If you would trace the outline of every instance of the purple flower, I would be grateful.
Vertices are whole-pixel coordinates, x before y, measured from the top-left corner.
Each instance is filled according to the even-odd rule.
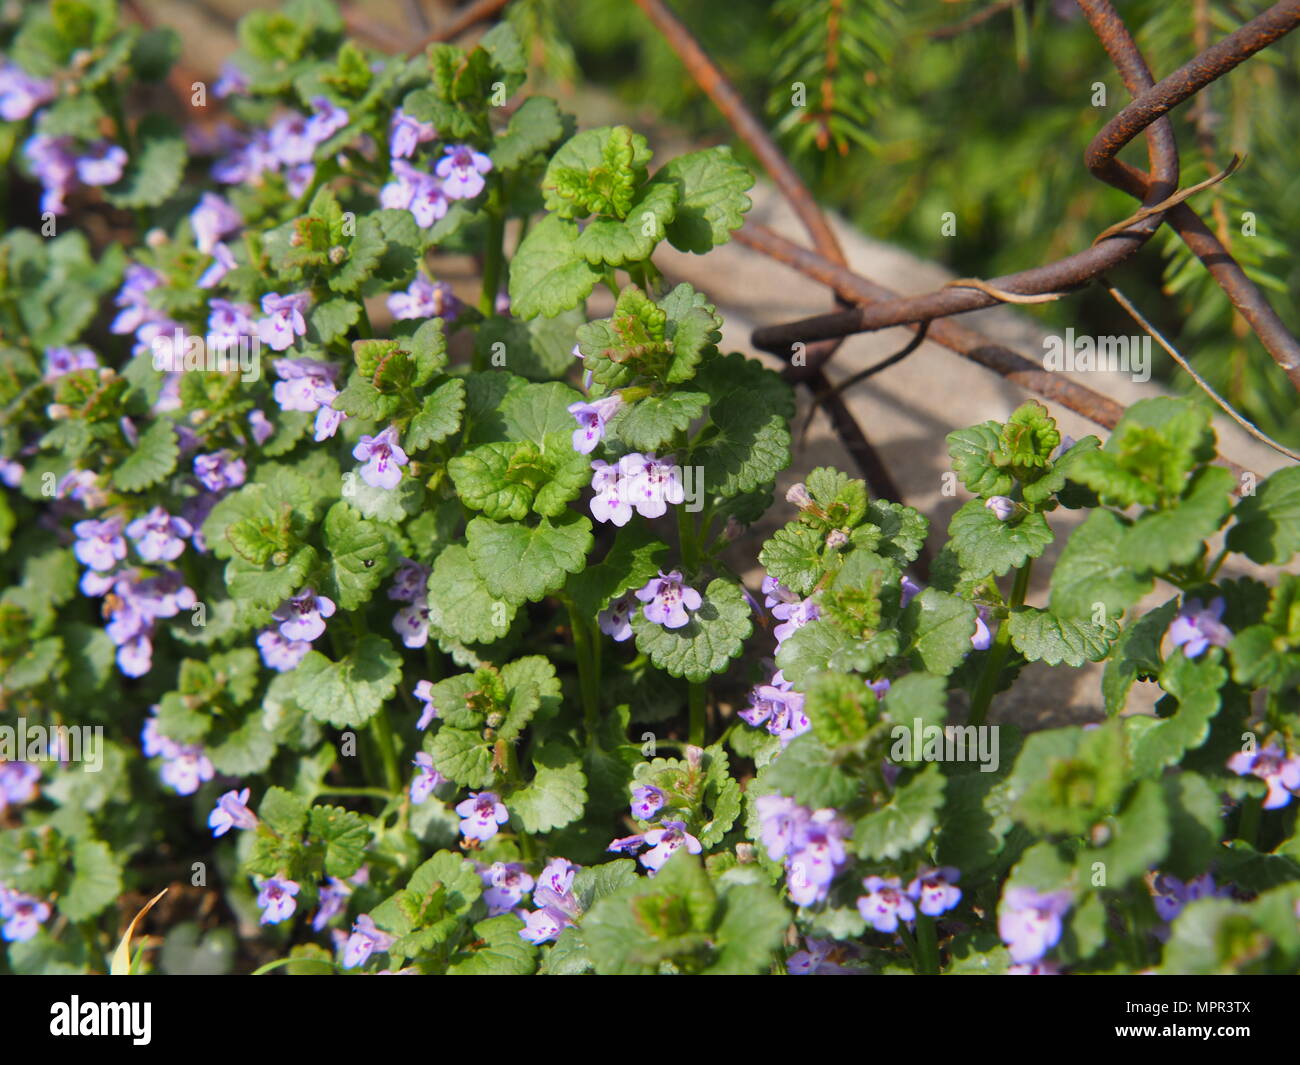
[[[422,228],[429,228],[445,216],[449,208],[449,198],[442,184],[427,176],[413,187],[409,208],[418,226]]]
[[[230,60],[226,60],[221,66],[218,78],[213,87],[214,94],[219,98],[225,98],[231,95],[241,93],[248,88],[248,78],[241,69]]]
[[[0,482],[10,488],[18,488],[25,473],[25,467],[19,462],[5,458],[0,458]]]
[[[1029,963],[1013,964],[1007,968],[1006,975],[1059,975],[1059,970],[1054,962],[1040,960]]]
[[[1185,882],[1167,874],[1160,874],[1155,878],[1153,904],[1160,918],[1166,922],[1172,922],[1188,903],[1204,898],[1229,897],[1231,892],[1227,887],[1218,888],[1211,874],[1205,873]]]
[[[954,885],[960,877],[960,872],[954,867],[947,866],[920,871],[907,887],[907,894],[916,902],[921,913],[930,916],[937,916],[956,907],[962,898],[962,891]]]
[[[610,522],[619,527],[626,525],[634,511],[622,488],[624,480],[619,469],[629,456],[625,456],[616,466],[600,460],[593,460],[591,466],[594,472],[591,484],[594,493],[591,503],[591,511],[594,518],[601,522]]]
[[[0,884],[0,916],[5,922],[0,932],[3,939],[9,942],[24,942],[33,939],[39,930],[39,926],[49,919],[51,912],[49,905],[34,897],[9,888]]]
[[[208,820],[209,827],[213,829],[213,837],[220,837],[232,828],[251,829],[257,826],[257,818],[247,805],[250,794],[249,787],[237,792],[232,790],[225,793],[220,797]]]
[[[214,163],[211,172],[214,179],[224,184],[262,184],[262,174],[277,169],[280,165],[270,132],[260,131],[249,137],[233,131],[225,136],[225,154]]]
[[[202,746],[194,744],[180,745],[165,741],[167,745],[162,752],[164,763],[160,772],[160,779],[180,795],[193,795],[203,783],[212,780],[215,774],[214,767]]]
[[[212,253],[216,245],[222,238],[238,229],[242,224],[242,219],[238,211],[225,200],[212,192],[204,192],[198,205],[191,211],[190,220],[198,249],[205,254]]]
[[[429,617],[430,611],[427,603],[413,603],[398,611],[393,620],[393,629],[401,636],[404,646],[413,649],[423,648],[427,643],[429,631]]]
[[[310,293],[304,292],[282,296],[275,292],[262,296],[261,308],[266,317],[259,319],[256,325],[259,339],[275,351],[287,350],[294,343],[295,337],[305,335],[306,329],[304,313],[310,305]]]
[[[432,123],[421,122],[408,114],[399,107],[394,113],[390,125],[390,153],[393,158],[408,158],[413,155],[418,145],[434,140],[438,133]]]
[[[1058,942],[1062,931],[1061,917],[1071,906],[1071,897],[1069,891],[1042,893],[1031,887],[1007,887],[1003,895],[998,924],[999,935],[1007,945],[1013,962],[1024,963],[1036,961]]]
[[[435,174],[442,182],[446,196],[453,200],[473,198],[481,192],[485,185],[482,175],[489,173],[493,168],[490,158],[465,145],[453,145],[446,148],[446,154],[435,166]]]
[[[413,692],[415,698],[425,704],[416,726],[418,731],[423,731],[428,728],[432,721],[439,716],[439,711],[434,702],[433,685],[429,680],[421,680],[417,684]]]
[[[273,397],[283,411],[295,411],[312,412],[317,411],[323,402],[337,394],[334,383],[338,370],[336,365],[304,357],[292,359],[277,359],[272,363],[276,373],[281,379],[273,388]]]
[[[193,463],[194,472],[203,486],[210,491],[217,492],[240,487],[245,481],[247,470],[245,460],[229,449],[223,449],[216,452],[196,456]]]
[[[434,767],[431,756],[425,752],[418,752],[412,764],[417,767],[417,771],[411,782],[409,789],[410,801],[415,805],[420,805],[424,803],[438,786],[445,783],[445,779]]]
[[[392,171],[397,180],[386,183],[380,190],[380,204],[384,209],[408,210],[415,192],[421,182],[433,182],[432,176],[420,172],[410,165],[395,159],[392,163]]]
[[[134,541],[139,558],[147,562],[171,561],[179,557],[184,550],[184,538],[191,536],[194,530],[185,519],[172,516],[159,505],[126,526],[126,534]]]
[[[403,558],[393,577],[393,581],[388,590],[388,598],[399,601],[412,602],[423,600],[426,596],[430,568],[408,558]]]
[[[665,805],[666,797],[663,791],[656,787],[648,785],[634,787],[632,793],[631,813],[634,818],[644,821],[652,820]]]
[[[34,176],[41,182],[43,190],[40,210],[58,215],[66,213],[65,199],[76,183],[76,160],[71,151],[71,139],[67,137],[52,137],[38,133],[24,144],[24,154],[28,160]]]
[[[805,949],[793,953],[787,961],[787,974],[792,975],[858,975],[862,970],[843,964],[856,959],[859,949],[855,945],[805,937]]]
[[[651,848],[640,856],[640,863],[652,872],[657,872],[677,850],[684,846],[690,854],[700,854],[703,847],[698,839],[687,831],[685,823],[680,821],[664,821],[660,827],[651,829],[644,833],[644,843]]]
[[[252,319],[253,309],[248,304],[239,304],[215,297],[209,304],[208,331],[216,337],[237,339],[241,337],[250,336],[254,333],[256,328]]]
[[[1018,508],[1017,503],[1008,496],[991,496],[984,504],[985,508],[992,512],[999,522],[1007,522],[1015,513]]]
[[[378,929],[369,914],[363,914],[358,917],[346,942],[343,953],[343,964],[345,968],[355,968],[364,964],[375,950],[387,951],[394,941],[393,936]]]
[[[784,746],[797,736],[807,732],[812,726],[804,711],[805,697],[792,689],[779,670],[773,677],[770,684],[758,686],[751,690],[749,705],[738,713],[742,720],[755,727],[766,725],[767,730],[773,735],[780,737]]]
[[[566,915],[553,907],[544,907],[521,915],[526,925],[519,933],[521,937],[534,944],[538,945],[558,938],[562,931],[573,923]]]
[[[276,924],[288,919],[296,910],[296,896],[300,890],[299,883],[278,875],[266,879],[262,882],[256,901],[263,911],[260,924]]]
[[[122,536],[122,522],[120,518],[114,517],[102,520],[84,520],[72,526],[78,542],[74,545],[74,554],[81,563],[96,571],[107,571],[126,557],[127,550],[125,541]]]
[[[909,577],[905,575],[901,578],[900,593],[900,608],[906,608],[913,598],[923,590],[922,586]]]
[[[644,615],[648,620],[672,629],[680,628],[686,625],[690,619],[687,610],[698,610],[702,604],[701,596],[697,591],[683,584],[682,574],[675,570],[666,574],[662,571],[644,587],[635,593],[637,599],[646,604],[643,608]]]
[[[679,469],[675,465],[658,458],[652,452],[641,456],[634,453],[620,459],[620,477],[627,483],[620,489],[625,491],[629,502],[644,518],[657,518],[666,513],[669,504],[678,505],[684,501],[685,495]]]
[[[460,302],[446,282],[434,282],[422,276],[417,276],[405,292],[392,293],[387,299],[388,309],[395,319],[424,319],[440,317],[449,321],[454,319],[460,307]]]
[[[469,797],[458,804],[455,808],[457,815],[462,818],[460,832],[467,839],[486,841],[497,834],[499,826],[505,824],[509,818],[508,811],[495,792],[471,792]]]
[[[813,598],[806,598],[795,604],[779,603],[771,609],[773,616],[784,622],[773,630],[778,647],[797,630],[820,616],[819,608]]]
[[[1262,805],[1264,809],[1275,809],[1287,806],[1293,794],[1300,793],[1300,756],[1287,757],[1284,751],[1276,746],[1271,745],[1257,751],[1245,751],[1236,753],[1228,759],[1227,766],[1238,775],[1253,775],[1266,782],[1268,790]]]
[[[78,179],[84,184],[90,186],[106,186],[114,184],[121,179],[127,160],[127,154],[124,149],[106,140],[101,140],[90,146],[84,154],[77,158],[75,165]]]
[[[611,602],[607,608],[598,614],[599,629],[617,642],[622,642],[632,637],[631,618],[636,607],[636,599],[632,592],[627,592]]]
[[[992,637],[988,624],[988,612],[985,606],[977,606],[976,629],[971,638],[972,647],[976,650],[987,650],[991,645]]]
[[[308,587],[292,598],[284,601],[272,614],[273,619],[282,623],[278,626],[280,633],[286,640],[312,642],[325,631],[325,620],[335,613],[335,603],[326,596],[317,596],[313,588]]]
[[[608,424],[621,408],[623,404],[622,396],[616,394],[590,403],[577,402],[567,406],[567,411],[575,417],[579,427],[573,432],[572,443],[573,449],[580,454],[589,454],[603,438]]]
[[[793,798],[777,795],[765,795],[756,799],[756,806],[760,819],[760,839],[771,860],[780,861],[791,851],[802,822],[807,816],[807,811],[798,805]]]
[[[1168,633],[1174,647],[1182,647],[1187,658],[1192,659],[1199,657],[1209,646],[1227,647],[1233,634],[1221,621],[1225,608],[1224,597],[1216,597],[1208,607],[1204,607],[1200,599],[1194,598],[1187,600],[1171,624]]]
[[[197,287],[204,289],[212,288],[219,284],[230,271],[236,268],[237,264],[232,251],[225,243],[218,241],[212,246],[211,253],[214,260],[199,278],[197,282]],[[247,332],[251,335],[251,325]]]
[[[52,82],[34,77],[18,66],[6,60],[0,63],[0,118],[7,122],[17,122],[25,120],[41,105],[55,98],[56,91]]]
[[[537,945],[557,938],[564,929],[572,925],[581,912],[578,902],[572,891],[575,876],[579,868],[562,858],[552,858],[536,881],[533,891],[533,902],[538,908],[530,913],[516,911],[525,922],[525,928],[520,930],[521,937]]]
[[[346,881],[331,876],[319,890],[319,907],[312,920],[312,927],[315,932],[320,932],[332,918],[342,912],[353,889]]]
[[[392,491],[403,477],[401,468],[407,464],[409,458],[398,443],[397,427],[391,425],[376,436],[362,435],[359,443],[353,448],[353,457],[365,463],[360,470],[361,477],[369,486]]]
[[[46,349],[46,368],[43,379],[49,383],[69,373],[83,369],[96,369],[99,365],[99,359],[91,349],[83,346],[74,348],[60,347]]]
[[[347,111],[336,105],[322,94],[311,99],[313,113],[307,123],[307,134],[315,145],[322,143],[344,128],[348,124],[349,118]]]
[[[124,273],[124,282],[115,299],[115,304],[121,309],[110,325],[110,331],[116,334],[126,334],[135,332],[148,321],[157,320],[161,314],[149,303],[147,294],[162,284],[161,279],[155,271],[142,265],[133,263],[127,266]]]
[[[858,898],[857,907],[863,918],[877,931],[891,933],[897,930],[900,922],[910,922],[915,919],[916,911],[911,898],[901,889],[899,877],[884,878],[877,876],[869,876],[862,881],[867,894]]]
[[[260,446],[264,444],[274,432],[274,428],[261,409],[254,409],[249,414],[247,419],[254,441]]]
[[[36,798],[41,771],[36,765],[21,761],[0,761],[0,814],[10,805],[18,806],[29,802]]]
[[[269,628],[259,634],[256,641],[264,664],[269,668],[279,672],[285,672],[295,669],[311,649],[311,642],[304,640],[287,640],[277,629]]]
[[[292,166],[310,162],[318,141],[312,134],[308,117],[296,112],[291,112],[276,120],[271,126],[269,132],[268,147],[275,160],[283,166]]]
[[[488,906],[489,917],[511,912],[522,903],[523,897],[533,890],[535,882],[522,863],[514,862],[507,863],[498,861],[479,873],[485,887],[483,897]]]
[[[796,831],[786,863],[787,886],[792,900],[799,906],[810,906],[827,899],[831,882],[848,860],[844,842],[851,834],[850,826],[832,809],[820,809],[808,816],[799,818]]]

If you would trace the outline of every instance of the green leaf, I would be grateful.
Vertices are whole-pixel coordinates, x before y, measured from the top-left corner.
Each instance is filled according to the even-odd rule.
[[[1300,547],[1300,467],[1290,466],[1275,472],[1256,488],[1256,492],[1241,499],[1234,512],[1236,520],[1227,536],[1227,546],[1233,551],[1244,554],[1258,564],[1286,564]]]
[[[408,428],[404,447],[411,452],[420,451],[447,438],[459,428],[465,404],[465,382],[458,378],[451,378],[444,382],[436,389],[425,396],[421,410],[413,418]]]
[[[896,788],[888,803],[859,819],[855,825],[853,847],[861,858],[873,860],[890,860],[923,846],[938,823],[938,814],[943,805],[945,778],[937,765],[930,764]]]
[[[365,819],[356,813],[337,806],[313,806],[310,812],[310,834],[325,844],[324,868],[327,875],[342,879],[354,875],[364,862],[366,849],[371,839],[371,831]]]
[[[592,214],[612,216],[621,219],[627,217],[637,189],[645,179],[645,165],[651,156],[646,139],[625,126],[614,126],[584,131],[569,139],[552,157],[542,181],[543,198],[547,209],[563,219],[582,218]]]
[[[566,134],[568,123],[555,101],[549,97],[531,96],[526,99],[512,115],[505,129],[496,138],[490,156],[496,169],[506,171],[518,169],[559,141]]]
[[[347,239],[347,243],[338,245],[346,249],[346,257],[342,264],[329,272],[327,276],[327,284],[332,291],[342,293],[356,293],[373,274],[383,258],[388,247],[380,222],[370,214],[356,219],[355,235]]]
[[[1001,444],[1001,424],[990,419],[980,425],[949,433],[946,439],[954,471],[967,489],[982,498],[1010,493],[1016,482],[1008,469],[994,465],[993,458],[999,452]]]
[[[609,425],[609,432],[634,450],[644,452],[657,452],[670,446],[706,409],[709,398],[704,392],[676,389],[665,394],[649,396],[622,408]]]
[[[1177,611],[1178,601],[1175,597],[1160,607],[1132,621],[1126,626],[1115,644],[1105,667],[1102,688],[1108,715],[1115,715],[1125,708],[1129,690],[1140,675],[1155,675],[1160,671],[1162,660],[1160,644]]]
[[[1048,611],[1022,606],[1013,609],[1008,620],[1012,644],[1029,661],[1042,661],[1054,666],[1063,662],[1074,667],[1082,666],[1085,661],[1101,661],[1118,635],[1120,626],[1112,620],[1100,626],[1089,619],[1060,618]]]
[[[537,948],[519,935],[525,923],[513,913],[505,913],[475,923],[473,931],[474,945],[471,951],[460,953],[447,970],[448,975],[528,975],[534,972]]]
[[[1152,578],[1140,576],[1122,549],[1126,528],[1124,522],[1111,512],[1099,509],[1092,512],[1070,536],[1052,573],[1050,607],[1057,616],[1079,618],[1093,615],[1099,602],[1109,616],[1118,617],[1152,588]]]
[[[150,112],[141,119],[136,131],[136,144],[121,179],[104,190],[105,198],[116,207],[125,208],[155,207],[167,201],[178,189],[183,176],[187,155],[184,137],[174,121],[160,114]]]
[[[285,789],[277,786],[271,786],[263,797],[258,809],[259,819],[273,832],[282,837],[297,837],[301,835],[307,823],[309,808],[308,803],[300,797]]]
[[[521,243],[510,263],[509,276],[509,293],[512,311],[518,317],[527,319],[542,315],[553,317],[582,303],[602,276],[576,250],[578,227],[573,223],[555,215],[549,215],[531,229]]]
[[[429,622],[431,630],[465,643],[491,643],[505,636],[516,613],[518,603],[493,595],[475,570],[466,547],[454,543],[440,553],[431,572],[428,587]]]
[[[867,509],[867,520],[882,531],[881,542],[873,549],[903,566],[913,562],[919,555],[929,531],[929,521],[915,509],[885,500],[872,500]]]
[[[894,680],[884,698],[884,713],[893,722],[912,728],[919,718],[924,726],[944,726],[947,715],[946,678],[921,672],[914,672]]]
[[[121,867],[107,844],[93,839],[82,839],[75,846],[72,856],[73,874],[67,889],[59,901],[59,910],[70,922],[81,922],[94,917],[111,905],[122,891]]]
[[[830,659],[847,650],[854,642],[850,636],[827,620],[814,620],[802,626],[783,642],[777,653],[776,662],[786,679],[799,688],[803,688],[816,674],[829,668]]]
[[[1158,866],[1168,850],[1170,834],[1169,817],[1161,782],[1146,779],[1140,783],[1124,807],[1115,817],[1107,819],[1100,834],[1107,840],[1104,844],[1080,852],[1078,862],[1080,882],[1090,882],[1097,869],[1096,863],[1103,863],[1107,888],[1118,888]]]
[[[774,533],[761,550],[759,560],[767,573],[795,594],[806,597],[811,593],[825,570],[821,554],[825,541],[824,535],[804,522],[791,522]]]
[[[640,609],[635,612],[632,623],[638,650],[649,656],[654,665],[670,674],[694,682],[704,681],[712,674],[722,672],[731,660],[740,654],[744,641],[752,631],[749,606],[738,585],[722,578],[715,578],[702,593],[700,609],[689,612],[690,621],[678,629],[669,629],[646,618]]]
[[[1236,483],[1231,472],[1219,466],[1207,466],[1192,475],[1185,498],[1171,508],[1143,515],[1125,531],[1118,551],[1135,572],[1161,572],[1173,566],[1189,565],[1205,551],[1205,543],[1222,525],[1232,505],[1231,493]]]
[[[125,492],[138,492],[157,483],[174,471],[178,462],[179,449],[173,424],[167,418],[159,418],[141,435],[135,448],[114,472],[113,479],[116,487]]]
[[[753,177],[745,167],[734,159],[728,146],[717,146],[680,156],[668,162],[652,177],[652,184],[667,183],[678,189],[678,203],[675,218],[667,229],[668,240],[679,250],[701,254],[730,240],[730,233],[743,225],[744,215],[751,207],[751,200],[745,193],[754,183]]]
[[[492,764],[492,749],[479,732],[455,727],[444,724],[433,737],[429,747],[429,752],[439,773],[456,783],[471,788],[485,788],[494,781],[495,775]]]
[[[972,650],[971,640],[976,630],[976,611],[973,605],[960,597],[934,588],[925,588],[912,599],[904,610],[899,622],[899,630],[905,638],[914,667],[939,676],[948,676]]]
[[[566,574],[575,572],[584,566],[593,542],[590,520],[569,511],[557,520],[543,518],[537,526],[498,522],[482,517],[475,517],[467,527],[468,550],[475,569],[490,594],[509,603],[517,604],[525,600],[535,602],[564,585]]]
[[[713,431],[707,443],[691,452],[691,462],[703,468],[705,491],[729,497],[748,492],[772,481],[790,462],[789,422],[794,413],[793,397],[788,385],[771,371],[735,352],[726,356],[710,359],[701,370],[696,383],[710,394]]]
[[[762,770],[749,794],[753,795],[777,793],[795,798],[800,804],[813,808],[838,807],[850,801],[859,790],[859,780],[835,761],[832,753],[815,734],[808,733],[795,738],[777,758]]]
[[[981,500],[970,500],[954,514],[949,527],[951,542],[964,570],[973,577],[1000,576],[1023,565],[1027,560],[1040,556],[1053,539],[1053,531],[1042,513],[1031,513],[1003,523]]]
[[[1160,686],[1178,701],[1178,709],[1169,717],[1132,716],[1123,720],[1129,734],[1135,770],[1145,775],[1156,775],[1165,768],[1179,763],[1186,752],[1202,745],[1209,736],[1211,721],[1220,708],[1220,689],[1227,680],[1227,671],[1207,655],[1195,661],[1177,653],[1166,663],[1160,673]]]
[[[727,887],[720,900],[721,916],[714,935],[717,958],[703,971],[703,975],[753,975],[767,972],[790,924],[790,915],[776,893],[765,884],[734,884]]]
[[[363,519],[346,501],[340,500],[327,513],[323,528],[325,548],[329,562],[328,587],[338,606],[345,610],[355,610],[368,602],[373,592],[391,569],[389,543],[380,527]]]
[[[601,563],[587,566],[569,577],[566,588],[581,616],[590,619],[627,591],[645,586],[660,571],[658,560],[668,546],[653,536],[647,523],[637,522],[616,531],[613,545]]]
[[[535,834],[549,832],[572,823],[581,817],[587,799],[586,780],[580,757],[566,743],[550,743],[540,748],[533,758],[535,773],[529,784],[507,796],[507,807],[517,816],[525,831]]]
[[[325,345],[340,337],[344,337],[360,318],[362,303],[341,296],[319,303],[312,307],[308,317],[309,331],[308,338],[314,343]]]
[[[335,663],[319,652],[310,651],[297,668],[294,697],[299,706],[317,720],[338,728],[357,727],[367,722],[395,692],[401,676],[401,657],[386,638],[371,634],[362,637],[347,656]]]
[[[579,235],[575,245],[576,250],[594,267],[605,265],[619,267],[648,260],[656,245],[665,235],[665,227],[675,214],[677,193],[673,187],[664,185],[644,187],[630,207],[626,219],[598,218],[588,223]]]
[[[828,671],[815,677],[805,690],[806,700],[805,710],[812,725],[812,729],[827,746],[832,748],[859,743],[866,739],[872,719],[877,716],[877,700],[874,693],[861,678]]]
[[[1006,797],[1015,810],[1017,818],[1031,830],[1051,833],[1082,834],[1116,806],[1126,786],[1127,754],[1125,735],[1119,725],[1112,722],[1090,731],[1074,727],[1037,732],[1027,738],[1006,785]]]

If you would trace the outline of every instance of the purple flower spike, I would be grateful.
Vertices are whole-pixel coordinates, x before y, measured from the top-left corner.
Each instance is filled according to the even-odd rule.
[[[395,940],[393,936],[378,929],[369,914],[363,914],[358,917],[346,942],[343,953],[343,964],[345,968],[355,968],[364,964],[374,951],[386,952]]]
[[[412,804],[417,805],[423,804],[437,787],[445,782],[445,778],[435,769],[430,755],[425,752],[418,752],[412,764],[417,767],[417,772],[410,783],[409,793]]]
[[[107,571],[127,556],[126,543],[122,536],[122,522],[120,518],[114,517],[103,520],[87,520],[76,523],[72,528],[78,542],[74,545],[74,554],[81,563],[96,571]]]
[[[365,463],[360,470],[361,477],[369,486],[389,490],[396,488],[402,477],[402,468],[409,461],[405,452],[398,443],[398,434],[395,426],[390,426],[375,436],[363,435],[353,450],[353,457]]]
[[[666,797],[663,791],[653,786],[646,785],[635,787],[632,792],[631,814],[634,818],[644,821],[652,820],[665,805]]]
[[[256,903],[263,909],[260,924],[276,924],[287,920],[295,912],[297,903],[295,896],[300,892],[300,884],[278,875],[262,881]]]
[[[147,562],[171,561],[179,557],[184,550],[184,539],[192,535],[193,529],[185,519],[169,514],[159,505],[145,515],[131,522],[126,528],[126,534],[134,541],[139,558]]]
[[[877,931],[888,933],[895,932],[901,922],[910,922],[915,919],[916,912],[912,899],[900,888],[900,880],[896,877],[884,878],[877,876],[869,876],[862,881],[867,894],[858,898],[857,904],[860,915]]]
[[[281,379],[272,389],[273,397],[282,410],[312,412],[319,408],[325,395],[335,395],[334,380],[339,369],[334,365],[308,358],[276,359],[272,367]]]
[[[644,832],[644,843],[651,848],[640,856],[640,863],[653,873],[658,871],[678,849],[684,846],[690,854],[699,854],[703,850],[699,840],[687,831],[685,823],[680,821],[664,821],[660,827]]]
[[[442,182],[446,196],[453,200],[473,198],[483,191],[485,184],[482,175],[489,173],[493,168],[490,158],[465,145],[453,145],[446,149],[446,155],[436,164],[435,173]]]
[[[1239,752],[1228,759],[1227,767],[1239,775],[1254,775],[1268,784],[1268,791],[1262,804],[1264,809],[1275,809],[1287,806],[1293,794],[1300,794],[1300,756],[1287,757],[1284,751],[1276,746],[1271,745],[1257,751],[1249,752]]]
[[[1208,607],[1204,607],[1200,599],[1194,598],[1187,600],[1171,624],[1168,633],[1174,647],[1182,647],[1187,658],[1193,659],[1198,657],[1210,646],[1227,647],[1234,634],[1220,621],[1225,609],[1224,597],[1216,597]]]
[[[208,823],[213,832],[214,837],[220,837],[232,828],[251,829],[257,826],[257,818],[247,805],[251,789],[245,788],[239,792],[232,790],[223,794],[219,799],[216,806],[210,814]]]
[[[1038,960],[1059,941],[1062,930],[1061,916],[1071,907],[1071,897],[1068,891],[1041,893],[1034,888],[1021,886],[1009,888],[1004,892],[998,922],[999,935],[1007,945],[1013,962],[1026,963]]]
[[[325,620],[335,613],[335,603],[327,597],[316,595],[313,588],[308,587],[294,597],[285,601],[272,613],[272,617],[281,623],[278,628],[285,640],[312,642],[325,631]]]
[[[667,574],[660,571],[659,577],[651,580],[646,586],[635,593],[638,600],[645,604],[643,611],[648,620],[672,629],[680,628],[686,625],[690,619],[687,610],[698,610],[702,604],[701,596],[697,591],[683,584],[682,574],[675,570]]]
[[[261,308],[265,317],[257,321],[257,329],[259,340],[275,351],[283,351],[292,346],[296,337],[306,334],[305,311],[310,307],[310,293],[302,292],[283,296],[277,293],[270,293],[262,297]]]
[[[623,401],[620,395],[613,395],[590,403],[577,402],[568,406],[567,411],[575,417],[579,427],[573,432],[572,443],[573,449],[580,454],[590,454],[603,438],[608,423],[622,407]]]
[[[485,841],[496,835],[500,825],[505,824],[509,818],[508,811],[495,792],[471,793],[470,797],[464,800],[455,807],[455,811],[462,819],[460,830],[466,839]]]
[[[923,870],[908,884],[907,893],[917,903],[920,913],[930,916],[937,916],[956,907],[961,900],[962,892],[955,885],[960,877],[959,871],[954,867],[943,867],[935,869]]]
[[[632,637],[631,618],[636,607],[636,599],[632,592],[628,592],[611,602],[609,606],[598,614],[598,623],[601,631],[617,642],[622,642]]]
[[[84,184],[90,186],[106,186],[114,184],[122,178],[128,155],[124,149],[107,141],[99,141],[90,147],[85,154],[78,158],[75,165],[78,179]]]

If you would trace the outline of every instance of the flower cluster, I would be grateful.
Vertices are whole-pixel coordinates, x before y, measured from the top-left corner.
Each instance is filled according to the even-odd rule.
[[[779,669],[773,675],[769,683],[757,686],[750,691],[748,706],[738,712],[738,716],[748,724],[755,727],[765,727],[770,734],[779,737],[783,747],[796,737],[810,730],[811,723],[804,711],[805,697],[794,689]]]
[[[998,919],[998,929],[1014,964],[1026,964],[1038,962],[1060,939],[1062,932],[1062,917],[1073,903],[1069,891],[1041,892],[1029,886],[1011,886],[1004,891]]]
[[[685,501],[685,491],[679,467],[651,453],[643,454],[634,452],[621,456],[614,465],[601,460],[593,460],[591,513],[598,522],[609,522],[620,527],[626,525],[634,512],[651,519],[661,517],[666,513],[669,504],[678,505]],[[575,447],[579,434],[586,432],[581,427],[575,435]]]
[[[810,906],[827,899],[832,881],[848,861],[844,841],[852,835],[852,827],[832,809],[810,810],[796,803],[794,799],[778,795],[766,795],[757,799],[756,804],[760,820],[760,838],[770,860],[783,861],[790,898],[799,906]]]
[[[1286,752],[1277,746],[1268,746],[1255,751],[1239,752],[1230,757],[1227,764],[1229,769],[1239,775],[1252,775],[1264,781],[1268,789],[1262,804],[1263,809],[1276,809],[1288,805],[1293,795],[1300,794],[1300,755],[1287,756]]]
[[[492,162],[488,157],[466,145],[449,145],[430,174],[405,161],[414,151],[417,144],[433,139],[432,127],[417,122],[403,113],[397,135],[393,137],[391,166],[393,179],[380,189],[380,203],[384,208],[410,211],[418,226],[428,229],[445,216],[452,201],[472,199],[480,194],[485,186],[484,176],[492,171]]]
[[[317,442],[333,437],[346,414],[331,406],[339,391],[335,384],[339,370],[335,364],[304,357],[292,359],[275,359],[273,368],[280,379],[273,388],[272,395],[282,411],[300,411],[315,414],[314,437]]]
[[[144,754],[148,757],[160,757],[164,761],[159,775],[165,784],[181,795],[193,795],[202,784],[214,778],[215,770],[203,746],[199,744],[180,744],[166,737],[160,730],[157,714],[159,708],[156,704],[152,709],[152,715],[145,723],[141,732],[141,743]]]
[[[48,903],[0,883],[0,918],[5,922],[0,929],[0,937],[9,942],[25,942],[35,937],[41,925],[48,920],[52,912]]]
[[[531,911],[517,910],[517,915],[526,923],[519,935],[533,944],[541,944],[556,939],[581,916],[582,909],[573,891],[575,878],[580,868],[562,858],[552,858],[539,875],[532,890],[532,902],[536,908]]]

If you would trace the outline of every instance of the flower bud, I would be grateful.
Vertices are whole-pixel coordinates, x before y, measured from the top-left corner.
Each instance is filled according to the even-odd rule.
[[[796,483],[790,487],[786,494],[786,501],[802,509],[806,509],[813,506],[814,503],[806,487],[803,483]]]
[[[992,496],[983,504],[1002,522],[1008,521],[1016,511],[1017,505],[1013,500],[1006,496]]]
[[[144,239],[146,244],[152,248],[159,248],[169,243],[170,238],[166,231],[159,227],[154,227],[146,233]]]
[[[838,529],[834,529],[826,536],[826,548],[830,550],[837,550],[845,546],[849,541],[849,536],[844,530]]]

